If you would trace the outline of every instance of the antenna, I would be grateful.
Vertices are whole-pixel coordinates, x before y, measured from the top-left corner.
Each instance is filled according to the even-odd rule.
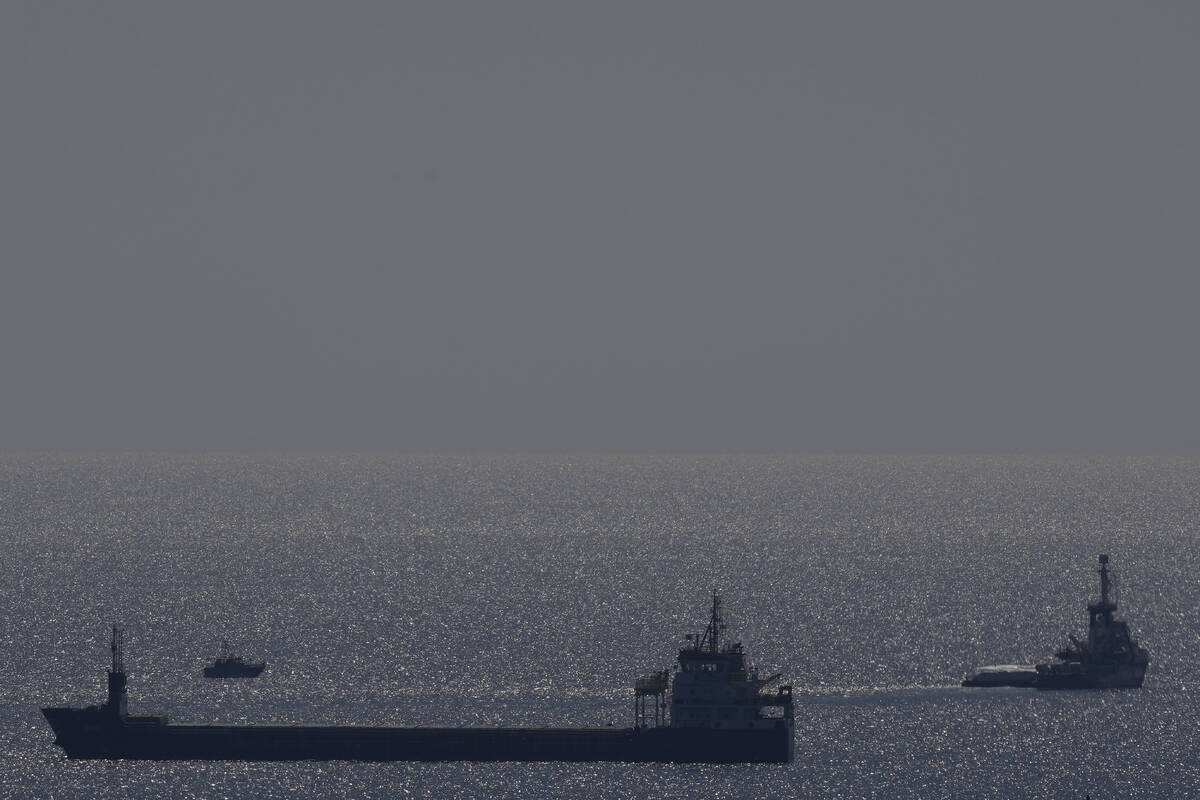
[[[1099,556],[1101,584],[1101,602],[1105,605],[1109,605],[1109,597],[1110,581],[1108,571],[1109,558],[1107,554],[1102,554]]]
[[[115,624],[112,627],[111,645],[112,659],[112,667],[111,671],[114,673],[124,673],[123,655],[124,649],[123,643],[124,637],[124,631]]]
[[[698,645],[697,649],[706,650],[713,653],[718,652],[719,648],[718,638],[723,627],[720,614],[720,596],[715,588],[712,593],[712,604],[710,614],[710,620]]]

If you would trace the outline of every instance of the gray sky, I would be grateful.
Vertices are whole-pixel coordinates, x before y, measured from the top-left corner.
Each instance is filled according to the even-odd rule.
[[[523,2],[477,3],[17,2],[0,11],[0,239],[4,247],[0,312],[0,450],[194,450],[993,452],[1200,454],[1197,233],[1200,222],[1200,3],[890,2]]]

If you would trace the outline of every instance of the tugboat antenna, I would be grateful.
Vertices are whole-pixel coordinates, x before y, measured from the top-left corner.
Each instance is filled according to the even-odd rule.
[[[1101,603],[1106,606],[1110,605],[1109,597],[1110,583],[1108,568],[1109,557],[1105,553],[1099,556],[1101,584]]]

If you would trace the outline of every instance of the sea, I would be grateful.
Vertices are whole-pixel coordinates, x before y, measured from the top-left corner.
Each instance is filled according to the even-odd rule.
[[[1200,549],[1200,459],[1170,458],[823,456],[586,456],[11,454],[0,456],[0,645],[0,798],[1079,798],[1183,798],[1200,796]],[[741,641],[762,675],[780,673],[796,694],[795,762],[782,765],[507,763],[290,763],[67,761],[38,708],[102,701],[112,624],[124,627],[131,712],[164,713],[179,722],[548,726],[632,724],[634,678],[672,665],[684,635],[702,630],[714,589],[723,597],[729,641]],[[1073,634],[1086,633],[1086,602],[1098,594],[1097,557],[1110,555],[1121,612],[1152,657],[1143,689],[1067,692],[961,688],[962,678],[979,665],[1044,661]],[[269,666],[255,681],[207,681],[200,673],[223,641]]]

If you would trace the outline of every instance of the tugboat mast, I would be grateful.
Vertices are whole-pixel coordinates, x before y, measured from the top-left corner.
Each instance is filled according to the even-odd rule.
[[[1108,567],[1109,557],[1105,554],[1100,554],[1099,559],[1100,566],[1101,588],[1102,592],[1101,599],[1102,604],[1106,605],[1110,604],[1109,598],[1110,580],[1108,572]]]
[[[1092,627],[1099,623],[1106,626],[1112,622],[1112,614],[1117,608],[1116,604],[1110,597],[1110,590],[1112,585],[1108,570],[1109,556],[1103,553],[1099,557],[1099,571],[1101,586],[1101,596],[1099,601],[1088,605]]]

